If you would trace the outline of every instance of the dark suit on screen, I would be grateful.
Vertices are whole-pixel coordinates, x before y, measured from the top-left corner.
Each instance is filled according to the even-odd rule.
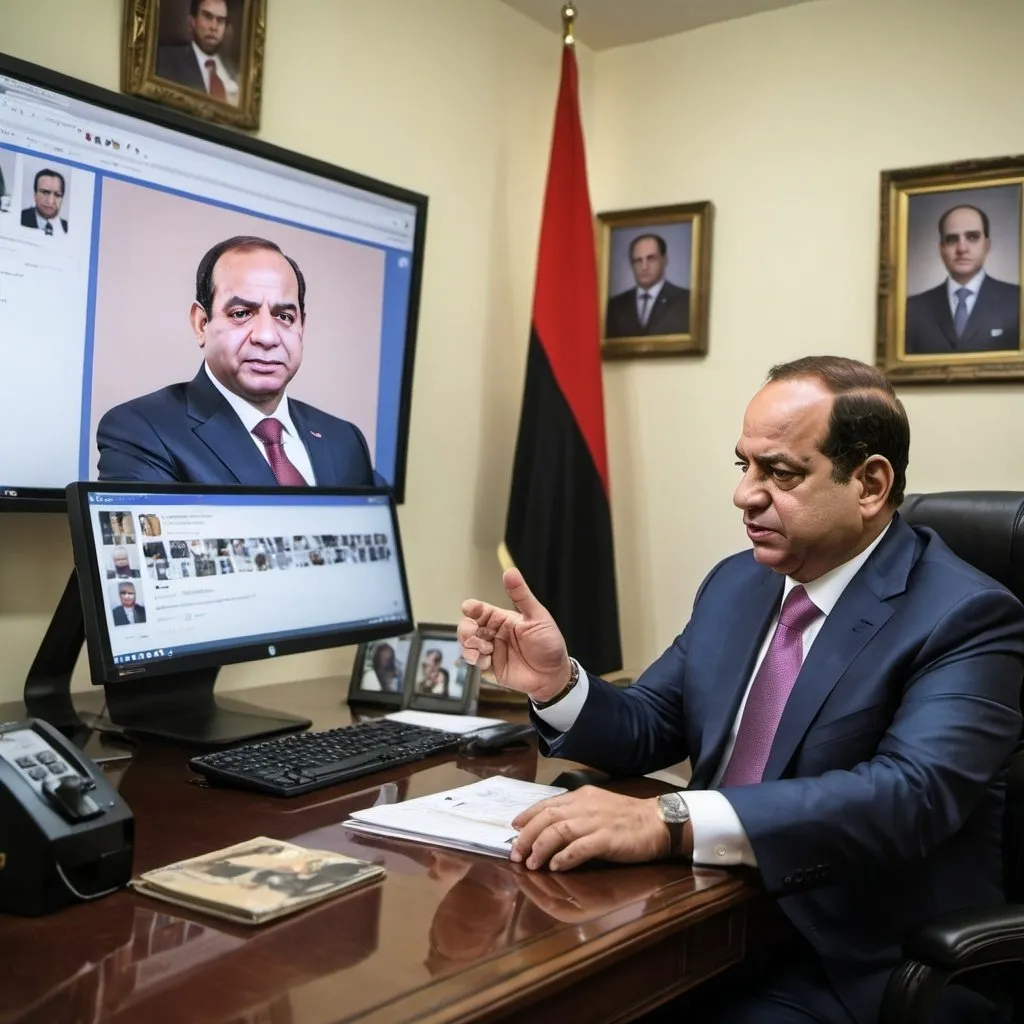
[[[25,227],[38,229],[37,211],[34,206],[22,210],[21,217],[21,225]],[[66,219],[60,218],[60,223],[65,233],[68,231],[68,223]]]
[[[201,68],[191,43],[162,45],[158,47],[155,73],[159,77],[173,81],[185,87],[203,92],[207,92]],[[221,60],[227,73],[236,78],[235,70],[221,56]]]
[[[897,517],[821,626],[784,709],[761,784],[721,789],[736,811],[754,852],[763,884],[796,929],[819,954],[831,985],[858,1024],[876,1022],[884,986],[901,957],[901,940],[947,911],[1004,903],[1000,844],[1006,763],[1021,731],[1020,696],[1024,659],[1024,609],[1009,592],[956,557],[930,529],[914,529]],[[640,775],[690,758],[693,790],[708,788],[717,770],[761,645],[780,603],[784,580],[745,552],[722,561],[701,585],[688,626],[669,649],[627,690],[590,676],[586,702],[570,731],[561,735],[534,715],[545,753],[595,766],[619,776]]]
[[[986,274],[977,295],[974,306],[961,337],[956,336],[946,282],[929,290],[912,296],[907,300],[905,349],[907,354],[942,354],[954,352],[978,352],[1019,349],[1021,290],[1019,286],[996,280]]]
[[[113,609],[113,620],[115,625],[121,626],[129,624],[125,610],[120,604]],[[136,604],[134,607],[135,624],[146,623],[146,614],[144,606]]]
[[[638,288],[633,288],[613,296],[608,302],[605,325],[605,337],[611,338],[646,336],[689,333],[690,323],[690,290],[673,284],[665,280],[647,319],[646,326],[640,323],[637,304]]]
[[[192,381],[172,385],[115,407],[102,416],[97,429],[100,480],[276,486],[274,474],[239,418],[202,368]],[[318,486],[373,486],[385,484],[372,468],[368,447],[360,430],[353,424],[298,401],[289,398],[289,411],[300,439],[308,451]]]

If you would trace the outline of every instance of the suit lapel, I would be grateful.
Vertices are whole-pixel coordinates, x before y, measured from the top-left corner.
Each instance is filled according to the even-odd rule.
[[[952,315],[950,307],[946,282],[932,290],[932,298],[933,314],[935,321],[952,348],[956,350],[960,340],[956,334]]]
[[[897,514],[886,536],[846,588],[822,627],[802,667],[781,717],[763,777],[764,781],[779,780],[825,701],[858,654],[892,615],[893,611],[888,599],[904,590],[916,555],[917,537]]]
[[[228,470],[237,482],[265,486],[276,486],[276,480],[266,459],[261,456],[252,439],[235,413],[207,377],[202,367],[187,389],[187,414],[192,421],[194,434]]]
[[[720,689],[710,706],[710,713],[702,732],[699,757],[693,769],[691,788],[707,788],[720,762],[725,743],[750,676],[753,664],[771,620],[778,608],[783,587],[783,577],[769,570],[765,570],[761,581],[745,589],[733,603],[720,625],[721,655],[711,683]]]
[[[321,486],[333,486],[340,478],[335,468],[330,446],[324,439],[322,432],[315,429],[315,417],[308,416],[304,408],[289,398],[289,411],[293,422],[299,435],[299,440],[305,447],[309,455],[315,478],[315,484]]]

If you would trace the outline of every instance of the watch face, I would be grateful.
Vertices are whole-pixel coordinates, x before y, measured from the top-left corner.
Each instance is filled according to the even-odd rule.
[[[689,810],[683,798],[677,793],[670,793],[658,797],[659,813],[663,820],[669,823],[682,823],[689,820]]]

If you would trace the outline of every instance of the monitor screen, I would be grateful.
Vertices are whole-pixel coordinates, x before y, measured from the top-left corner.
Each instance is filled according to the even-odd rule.
[[[412,629],[412,618],[393,499],[383,490],[240,489],[77,483],[68,488],[72,540],[80,587],[93,683],[126,684],[223,664],[260,659],[394,635]]]
[[[231,467],[216,435],[202,431],[213,411],[200,409],[188,388],[212,359],[192,316],[201,257],[220,242],[243,235],[270,241],[299,268],[305,285],[299,336],[291,323],[289,354],[269,357],[257,372],[292,373],[285,394],[331,420],[306,421],[292,415],[307,447],[334,443],[323,423],[340,419],[360,428],[376,471],[402,501],[413,355],[427,206],[426,197],[277,148],[242,135],[0,55],[0,337],[19,341],[5,346],[7,380],[11,380],[9,418],[27,428],[0,436],[0,509],[62,508],[67,482],[98,477],[97,428],[105,413],[157,392],[172,403],[141,405],[143,421],[115,416],[123,428],[115,478],[253,485],[272,481],[241,479],[237,470],[218,480],[202,460],[220,456]],[[310,452],[318,486],[362,482],[327,478],[332,464]],[[229,365],[217,376],[232,391]],[[186,435],[177,448],[168,437],[180,429]]]

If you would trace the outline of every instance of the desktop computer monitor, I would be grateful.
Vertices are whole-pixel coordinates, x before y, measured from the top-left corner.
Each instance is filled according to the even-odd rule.
[[[128,732],[210,747],[309,726],[308,721],[213,697],[214,678],[220,666],[393,636],[411,630],[413,622],[393,497],[386,489],[215,488],[197,486],[77,482],[67,487],[67,504],[93,684],[105,685],[109,717]]]
[[[201,471],[208,444],[221,456],[228,438],[222,429],[233,414],[201,372],[204,360],[189,319],[203,256],[221,241],[252,235],[277,245],[303,273],[305,317],[288,328],[291,346],[301,332],[301,366],[291,354],[288,399],[329,424],[339,417],[361,429],[373,467],[403,501],[413,362],[426,228],[427,196],[0,54],[0,334],[9,389],[8,416],[32,429],[0,433],[0,511],[63,511],[67,483],[99,478],[99,426],[106,413],[116,409],[103,438],[115,455],[106,479],[189,480],[248,485],[271,484],[259,459]],[[185,431],[186,411],[169,411],[170,386],[189,401],[188,410],[216,427],[196,449],[176,450],[174,474],[155,456],[177,419]],[[307,433],[329,439],[324,427],[310,422]],[[158,404],[138,400],[155,392],[164,396]],[[343,482],[336,477],[316,480],[318,486]]]

